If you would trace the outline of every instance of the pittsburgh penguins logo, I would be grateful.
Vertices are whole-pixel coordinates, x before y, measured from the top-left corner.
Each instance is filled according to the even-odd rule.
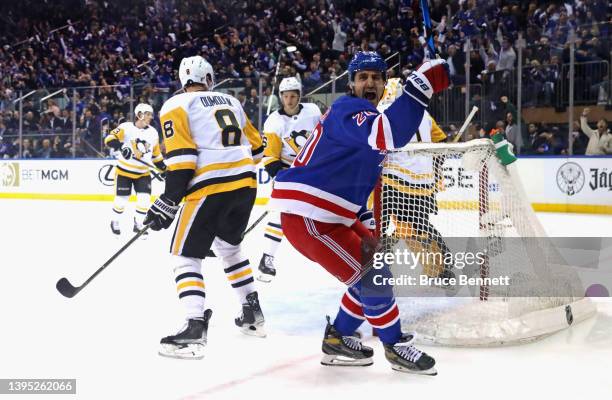
[[[310,132],[306,130],[299,131],[292,131],[288,137],[284,138],[285,142],[290,146],[293,151],[297,154],[306,142],[310,134]]]
[[[150,145],[147,141],[137,138],[136,140],[132,142],[133,144],[133,149],[135,154],[137,158],[141,158],[146,154],[150,152]]]

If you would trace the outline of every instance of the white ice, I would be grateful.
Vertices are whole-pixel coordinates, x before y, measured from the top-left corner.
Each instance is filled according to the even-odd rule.
[[[502,348],[468,349],[425,347],[437,360],[438,377],[406,375],[391,370],[375,337],[367,340],[376,350],[374,366],[362,368],[321,367],[320,348],[326,314],[335,315],[343,288],[321,268],[296,253],[288,243],[283,243],[277,257],[278,277],[272,284],[259,284],[260,296],[267,322],[268,337],[264,339],[243,336],[232,323],[240,308],[217,260],[206,260],[204,272],[208,307],[213,309],[206,357],[201,361],[186,361],[163,358],[157,355],[159,339],[175,331],[182,321],[167,253],[172,230],[151,234],[147,241],[140,241],[126,251],[88,287],[71,300],[61,297],[54,286],[61,276],[79,285],[131,236],[131,215],[124,217],[123,234],[119,240],[111,236],[109,226],[111,203],[0,200],[0,295],[1,325],[0,378],[77,378],[77,396],[52,396],[53,399],[297,399],[537,399],[603,399],[612,397],[612,381],[609,370],[612,359],[612,303],[609,298],[598,303],[599,313],[595,318],[534,344]],[[583,215],[538,214],[550,235],[569,236],[609,236],[612,217]],[[245,249],[255,270],[262,252],[261,226],[246,237]],[[253,219],[264,211],[260,206],[253,210]]]

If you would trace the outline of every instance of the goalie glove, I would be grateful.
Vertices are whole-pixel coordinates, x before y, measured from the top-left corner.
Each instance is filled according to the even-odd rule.
[[[167,229],[172,223],[177,213],[179,206],[163,194],[153,203],[147,213],[144,222],[145,225],[150,225],[152,230],[158,231],[162,229]]]
[[[448,63],[442,59],[436,59],[424,62],[414,71],[408,76],[406,84],[404,88],[407,94],[419,101],[423,106],[427,106],[432,95],[446,89],[450,84],[450,77]]]

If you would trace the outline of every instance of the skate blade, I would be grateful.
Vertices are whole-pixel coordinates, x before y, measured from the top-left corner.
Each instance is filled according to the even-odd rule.
[[[241,327],[241,332],[245,334],[245,335],[257,337],[261,338],[265,338],[267,335],[264,328],[262,323],[262,325],[250,325],[245,327]]]
[[[321,360],[321,364],[327,366],[369,366],[373,364],[372,358],[355,359],[347,357],[340,355],[331,355],[325,354]]]
[[[272,275],[264,274],[262,273],[257,276],[257,280],[261,282],[268,283],[269,283],[272,281],[273,277]]]
[[[415,370],[404,367],[397,365],[392,365],[391,368],[396,371],[406,373],[408,373],[420,375],[435,376],[437,375],[437,371],[435,368],[431,368],[427,370]]]
[[[205,346],[201,344],[173,345],[174,344],[161,344],[161,347],[158,353],[161,356],[171,358],[189,360],[199,360],[204,358],[204,350]]]

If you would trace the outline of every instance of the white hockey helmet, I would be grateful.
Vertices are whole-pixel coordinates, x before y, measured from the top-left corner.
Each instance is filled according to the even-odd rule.
[[[293,77],[288,77],[283,79],[280,83],[279,88],[279,94],[281,94],[286,91],[292,91],[294,90],[299,92],[300,97],[301,97],[302,91],[302,86],[300,82],[297,78]]]
[[[139,115],[142,113],[149,112],[154,115],[154,111],[152,106],[148,104],[144,103],[140,103],[135,107],[134,112],[135,116],[137,120],[143,119]]]
[[[193,83],[198,83],[206,85],[210,90],[214,84],[214,72],[212,67],[202,56],[193,56],[189,57],[183,58],[180,64],[179,71],[179,77],[182,87],[185,87]],[[206,80],[210,78],[210,83]]]

